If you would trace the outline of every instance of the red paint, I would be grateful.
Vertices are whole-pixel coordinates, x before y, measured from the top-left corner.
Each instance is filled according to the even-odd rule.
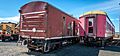
[[[32,28],[36,28],[38,30],[45,30],[45,32],[39,33],[41,32],[36,33],[30,32],[26,32],[20,31],[20,34],[21,36],[24,35],[30,36],[33,37],[31,36],[36,37],[44,37],[48,38],[53,37],[70,36],[73,36],[67,33],[69,32],[68,28],[69,24],[75,21],[74,27],[75,26],[73,31],[74,33],[75,31],[74,36],[76,35],[77,37],[78,29],[80,30],[80,28],[76,25],[79,25],[79,20],[78,20],[75,18],[56,8],[49,4],[44,2],[32,2],[27,4],[23,6],[22,6],[20,10],[21,10],[21,14],[33,12],[44,11],[46,11],[45,15],[42,17],[43,16],[39,16],[39,18],[36,18],[26,19],[26,17],[35,16],[38,14],[24,15],[23,17],[24,19],[22,24],[22,16],[20,19],[20,27],[21,29],[19,30],[24,30],[29,29],[27,30],[32,30]],[[39,21],[34,23],[33,22],[31,23],[26,22],[29,21]],[[30,27],[29,25],[38,25],[33,27],[32,26]],[[64,19],[63,19],[65,16],[65,22],[64,24]],[[42,23],[39,22],[44,22],[44,24]]]
[[[86,35],[90,37],[93,37],[93,36],[100,37],[105,37],[106,30],[106,26],[107,18],[106,20],[107,16],[106,15],[96,14],[98,15],[92,14],[94,15],[85,15],[80,17],[80,19],[79,19],[81,23],[80,23],[82,27],[85,31],[85,35],[84,36]],[[89,35],[88,30],[89,32],[88,27],[89,27],[88,25],[88,19],[93,17],[94,18],[93,21],[93,26],[90,26],[91,27],[93,27],[93,34],[90,36]],[[115,32],[115,30],[108,22],[108,26],[109,28],[112,32],[113,35]],[[82,35],[82,32],[81,33]]]
[[[85,22],[84,17],[80,17],[79,22],[80,20],[80,36],[84,36],[84,32],[86,31],[84,31],[85,29],[84,25],[85,27]]]
[[[97,37],[105,37],[105,33],[106,29],[105,30],[106,26],[106,16],[104,15],[97,15]]]

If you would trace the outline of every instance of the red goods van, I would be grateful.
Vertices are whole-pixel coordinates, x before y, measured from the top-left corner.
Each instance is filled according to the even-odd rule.
[[[112,37],[115,33],[115,27],[109,18],[107,14],[108,13],[106,13],[102,11],[91,11],[86,13],[82,15],[81,15],[80,19],[79,19],[81,23],[80,23],[82,27],[85,31],[84,30],[84,38],[85,41],[83,42],[89,43],[94,42],[98,44],[96,45],[104,46],[105,44],[106,43],[112,40]],[[79,34],[82,34],[83,32],[81,33]]]
[[[80,30],[80,23],[79,25],[80,21],[79,20],[71,16],[60,10],[49,4],[45,2],[39,1],[36,1],[28,3],[21,7],[19,11],[20,13],[20,33],[21,39],[22,37],[25,41],[26,43],[28,40],[28,49],[31,50],[41,50],[43,52],[48,52],[52,49],[60,47],[62,45],[70,43],[74,43],[79,42]]]

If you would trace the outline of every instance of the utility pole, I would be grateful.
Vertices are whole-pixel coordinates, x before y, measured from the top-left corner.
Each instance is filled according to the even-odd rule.
[[[120,36],[120,15],[119,17],[119,38]]]
[[[119,17],[119,38],[120,36],[120,15]],[[120,6],[120,3],[119,4]]]

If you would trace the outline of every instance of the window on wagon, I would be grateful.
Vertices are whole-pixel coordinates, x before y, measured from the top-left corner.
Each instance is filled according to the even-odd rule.
[[[89,33],[93,33],[93,27],[89,27]]]
[[[89,31],[88,29],[89,33],[93,33],[93,18],[89,18],[88,20],[89,24]]]
[[[93,18],[89,18],[88,21],[89,19],[89,26],[93,26]]]

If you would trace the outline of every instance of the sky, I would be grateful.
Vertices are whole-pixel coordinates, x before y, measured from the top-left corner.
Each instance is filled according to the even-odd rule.
[[[13,23],[19,22],[19,14],[18,9],[19,11],[20,7],[27,3],[34,1],[43,1],[47,2],[52,5],[69,14],[69,15],[73,15],[74,17],[79,18],[80,15],[86,12],[96,10],[101,10],[106,12],[111,20],[115,26],[115,31],[118,32],[119,30],[119,26],[120,10],[120,4],[119,6],[120,0],[1,0],[0,3],[0,22],[15,22]]]

